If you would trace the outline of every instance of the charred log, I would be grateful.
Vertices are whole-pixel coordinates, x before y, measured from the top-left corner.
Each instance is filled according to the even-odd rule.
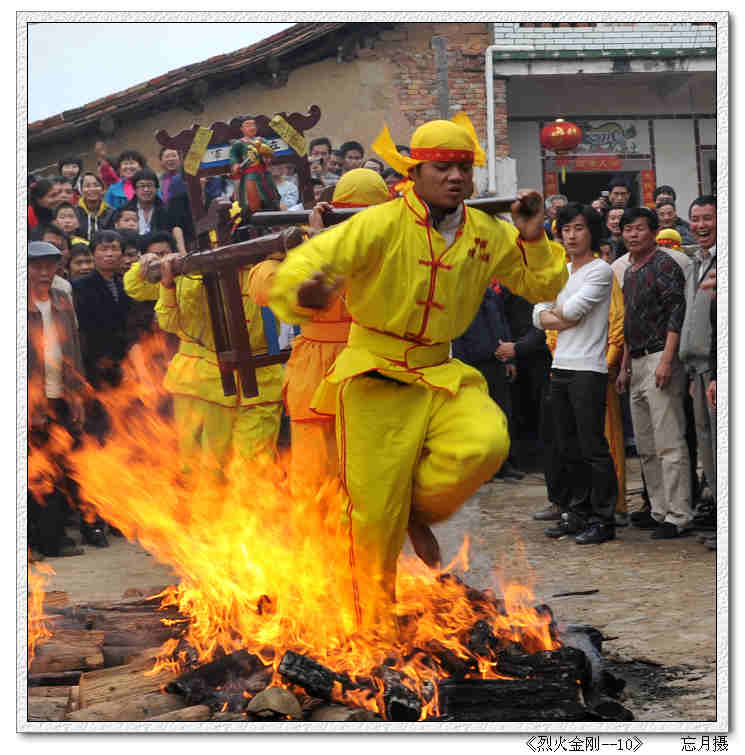
[[[303,688],[310,695],[328,701],[333,700],[334,683],[340,683],[344,687],[349,687],[352,681],[345,675],[338,674],[312,659],[288,650],[283,656],[279,666],[278,671],[286,680]]]
[[[480,620],[471,628],[466,644],[473,655],[496,660],[496,656],[500,649],[500,641],[493,633],[487,621]]]
[[[188,705],[204,704],[215,710],[243,711],[249,699],[268,685],[272,675],[272,667],[265,666],[258,657],[245,650],[240,650],[217,659],[194,670],[186,672],[166,686],[166,691],[181,695]]]
[[[434,639],[427,642],[424,649],[428,653],[432,656],[447,675],[452,677],[461,678],[469,673],[478,669],[478,663],[475,657],[462,658],[439,641]]]
[[[421,715],[422,701],[416,693],[403,683],[409,679],[405,675],[384,665],[376,668],[372,673],[383,682],[383,697],[384,709],[383,713],[386,720],[391,721],[418,721]]]
[[[500,673],[517,679],[558,680],[566,680],[582,685],[585,689],[589,688],[591,680],[591,669],[585,654],[580,650],[568,646],[551,651],[541,651],[529,654],[524,652],[517,647],[512,647],[501,652],[498,657],[498,669]]]
[[[600,720],[580,703],[580,687],[577,681],[536,679],[514,680],[467,680],[447,680],[439,683],[439,703],[442,720],[461,721],[577,721]]]

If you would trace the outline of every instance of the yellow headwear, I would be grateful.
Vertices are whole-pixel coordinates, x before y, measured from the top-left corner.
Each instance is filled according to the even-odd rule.
[[[417,128],[412,136],[410,144],[411,157],[399,154],[386,125],[372,145],[372,149],[392,167],[398,172],[407,177],[409,169],[423,162],[472,162],[478,166],[484,166],[486,162],[484,151],[480,146],[473,126],[467,115],[460,110],[450,121],[442,120],[430,121]]]
[[[377,205],[390,199],[388,188],[380,175],[371,169],[358,168],[349,171],[343,175],[335,187],[331,204],[336,207],[355,207]]]
[[[675,230],[671,228],[667,228],[659,231],[656,237],[656,242],[658,246],[679,250],[681,249],[682,239],[679,233]]]

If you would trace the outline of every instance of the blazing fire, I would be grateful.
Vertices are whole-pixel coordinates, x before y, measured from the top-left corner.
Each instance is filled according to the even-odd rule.
[[[383,663],[405,674],[414,692],[427,701],[422,718],[437,711],[436,680],[449,674],[419,650],[433,643],[460,659],[473,658],[466,646],[469,631],[482,620],[501,641],[518,643],[528,652],[559,647],[549,631],[550,617],[534,609],[531,591],[520,585],[503,585],[503,597],[475,600],[467,587],[446,572],[467,568],[467,542],[455,562],[436,574],[416,559],[400,560],[393,623],[373,621],[359,625],[352,605],[346,534],[337,525],[346,503],[341,487],[331,479],[319,491],[291,492],[286,471],[286,459],[259,458],[250,464],[233,461],[219,481],[208,469],[181,469],[174,426],[156,410],[163,396],[151,392],[142,396],[134,379],[125,379],[121,388],[100,396],[113,418],[113,433],[103,448],[91,442],[67,455],[84,500],[90,501],[100,515],[177,572],[181,582],[162,593],[162,607],[175,606],[186,619],[182,641],[170,641],[161,648],[157,668],[183,669],[187,662],[186,646],[202,665],[220,653],[246,649],[274,668],[273,685],[289,686],[276,670],[286,650],[305,655],[351,678],[372,676],[369,671]],[[378,696],[338,690],[339,698],[376,711],[382,709]],[[483,678],[500,678],[496,664],[483,660],[474,674]],[[29,465],[43,478],[45,462],[32,458]]]
[[[35,655],[36,646],[43,640],[52,636],[52,632],[47,624],[43,606],[44,600],[44,589],[49,580],[48,577],[55,574],[51,566],[43,563],[28,564],[28,663],[30,667]]]

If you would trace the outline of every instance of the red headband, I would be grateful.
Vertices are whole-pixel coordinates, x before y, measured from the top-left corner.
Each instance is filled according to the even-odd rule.
[[[474,152],[471,150],[460,150],[441,148],[414,148],[409,151],[412,159],[429,162],[474,162]]]

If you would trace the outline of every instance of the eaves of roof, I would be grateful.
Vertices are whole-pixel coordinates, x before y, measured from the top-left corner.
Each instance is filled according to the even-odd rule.
[[[57,139],[68,138],[95,123],[104,115],[122,114],[156,102],[167,94],[171,96],[210,76],[223,76],[264,62],[271,57],[277,57],[290,52],[309,42],[323,37],[345,26],[348,22],[332,23],[300,23],[247,47],[228,53],[214,56],[204,61],[176,69],[122,91],[101,98],[80,107],[28,124],[28,146]]]

